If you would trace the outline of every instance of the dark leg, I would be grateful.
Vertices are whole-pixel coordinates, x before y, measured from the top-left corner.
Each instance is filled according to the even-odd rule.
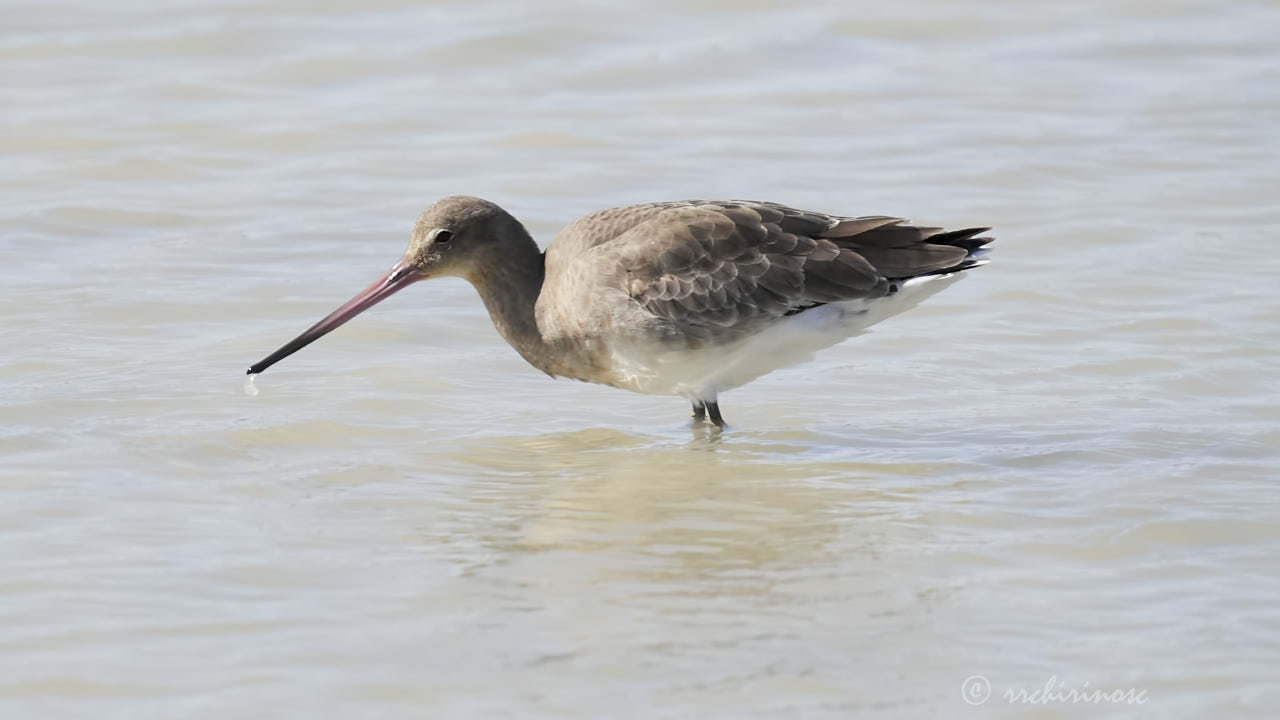
[[[702,403],[698,402],[694,402],[692,408],[692,416],[695,421],[703,421],[705,417],[706,406]]]
[[[722,417],[718,406],[718,402],[708,402],[705,406],[711,422],[718,427],[724,427],[725,423]]]

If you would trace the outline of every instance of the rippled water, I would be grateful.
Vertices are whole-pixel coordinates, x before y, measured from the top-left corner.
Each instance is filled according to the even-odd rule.
[[[1271,717],[1280,657],[1278,293],[1280,212],[1280,9],[1267,2],[683,2],[679,3],[135,2],[7,2],[0,40],[0,314],[0,715],[7,717]],[[244,394],[242,370],[371,281],[398,257],[419,209],[453,192],[487,196],[522,218],[542,243],[580,213],[616,204],[688,197],[758,197],[831,212],[904,214],[924,223],[997,225],[998,260],[919,309],[797,367],[722,397],[731,429],[719,436],[688,425],[686,403],[545,378],[499,341],[470,288],[458,280],[418,285],[261,377],[257,397]],[[1145,704],[1099,705],[1015,694],[1044,688],[1137,690]]]

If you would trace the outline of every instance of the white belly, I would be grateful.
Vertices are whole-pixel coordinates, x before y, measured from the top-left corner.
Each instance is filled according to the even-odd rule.
[[[610,362],[615,385],[646,394],[676,395],[692,399],[714,400],[718,393],[738,387],[774,370],[808,361],[817,352],[863,332],[876,323],[910,309],[959,278],[959,273],[919,277],[905,281],[897,293],[870,301],[853,301],[823,305],[792,316],[784,317],[754,336],[726,345],[696,350],[661,350],[651,345],[623,342],[614,345]]]

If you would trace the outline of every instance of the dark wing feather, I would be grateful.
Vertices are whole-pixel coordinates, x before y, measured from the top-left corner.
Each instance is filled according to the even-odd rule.
[[[797,210],[772,203],[698,201],[649,206],[644,219],[606,244],[619,263],[624,291],[649,312],[686,330],[697,326],[750,329],[757,321],[776,318],[828,303],[880,297],[896,291],[896,280],[927,274],[963,269],[970,253],[991,239],[976,237],[986,228],[951,231],[907,225],[903,219],[879,216],[847,218]]]

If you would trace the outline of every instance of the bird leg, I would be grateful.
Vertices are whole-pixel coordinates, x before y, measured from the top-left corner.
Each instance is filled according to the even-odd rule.
[[[717,402],[708,402],[704,405],[709,416],[710,421],[717,427],[724,427],[725,423],[723,419]]]
[[[703,403],[695,401],[692,406],[692,416],[695,421],[703,421],[705,418],[706,407]]]

